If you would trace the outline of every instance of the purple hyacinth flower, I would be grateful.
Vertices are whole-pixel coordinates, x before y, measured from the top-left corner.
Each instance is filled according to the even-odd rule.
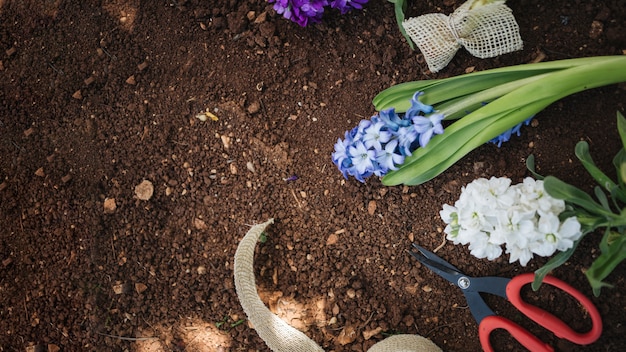
[[[365,4],[369,1],[367,0],[333,0],[329,2],[331,7],[339,10],[341,14],[344,14],[348,12],[353,9],[362,9],[364,4]]]
[[[422,148],[426,146],[434,134],[441,134],[445,131],[441,123],[444,118],[444,114],[432,114],[428,117],[422,116],[415,116],[412,120],[414,124],[416,131],[420,134],[419,139],[419,143]]]
[[[406,117],[411,118],[420,115],[420,113],[427,114],[433,113],[434,109],[432,106],[422,103],[419,99],[424,93],[418,90],[413,96],[411,100],[411,106],[406,112]]]
[[[292,21],[296,22],[302,27],[306,26],[309,22],[316,23],[320,22],[324,11],[324,7],[328,5],[327,0],[292,0],[292,6],[293,12]]]
[[[348,151],[351,158],[352,163],[355,167],[357,173],[363,175],[374,170],[374,166],[373,161],[375,158],[375,151],[367,148],[362,141],[356,141],[354,145],[350,146]]]
[[[396,170],[398,169],[397,165],[399,165],[403,163],[405,157],[397,152],[398,140],[393,140],[385,145],[384,149],[378,151],[376,156],[376,160],[380,167],[383,175],[387,173],[390,170]]]

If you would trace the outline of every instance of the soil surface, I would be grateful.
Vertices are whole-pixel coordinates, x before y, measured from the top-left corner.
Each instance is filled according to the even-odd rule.
[[[344,15],[328,10],[321,24],[302,28],[276,14],[264,0],[70,1],[0,0],[0,351],[265,351],[269,350],[246,321],[233,285],[233,254],[251,224],[276,219],[256,255],[257,282],[266,302],[328,351],[363,351],[390,334],[407,333],[425,335],[446,351],[479,351],[477,328],[461,292],[406,255],[412,241],[432,250],[444,242],[439,209],[457,200],[462,186],[478,177],[509,176],[516,184],[529,174],[523,162],[534,153],[540,173],[551,174],[591,192],[594,184],[573,154],[576,142],[586,140],[600,168],[613,173],[612,158],[620,147],[614,116],[626,105],[625,85],[613,85],[576,94],[553,104],[537,116],[537,124],[523,128],[522,134],[500,148],[485,144],[436,179],[417,187],[386,187],[373,177],[365,184],[343,179],[330,158],[335,141],[360,121],[375,113],[370,101],[380,91],[398,82],[447,76],[515,64],[600,55],[621,55],[626,48],[625,0],[555,1],[521,0],[508,2],[521,28],[524,50],[491,59],[477,59],[461,49],[447,68],[436,74],[429,73],[419,51],[412,51],[398,31],[391,2],[371,0],[364,9]],[[569,262],[552,273],[590,296],[603,316],[604,331],[597,343],[582,347],[560,339],[515,312],[509,304],[493,297],[485,297],[495,310],[524,326],[559,351],[623,351],[626,347],[625,264],[619,265],[607,280],[615,285],[594,298],[583,273],[597,256],[600,233],[588,235]],[[493,262],[472,257],[467,248],[447,243],[436,252],[469,275],[510,277],[537,269],[548,259],[536,257],[525,267],[509,263],[505,256]],[[524,293],[530,302],[545,307],[582,332],[591,325],[580,308],[550,289]],[[435,12],[451,13],[462,1],[410,1],[408,17]],[[492,338],[498,351],[522,349],[506,333],[497,331]]]

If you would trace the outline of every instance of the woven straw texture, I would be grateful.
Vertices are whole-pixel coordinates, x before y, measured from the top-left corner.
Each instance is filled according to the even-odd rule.
[[[446,67],[460,47],[463,47],[474,56],[481,58],[493,57],[522,49],[523,45],[519,32],[519,27],[515,20],[511,10],[503,1],[497,1],[484,5],[472,7],[476,0],[469,0],[462,5],[449,16],[441,14],[427,14],[406,20],[402,24],[407,33],[423,54],[431,72],[437,72]]]
[[[268,309],[258,296],[254,274],[254,253],[257,242],[266,227],[273,223],[273,218],[264,223],[253,226],[242,239],[235,253],[234,266],[234,273],[236,290],[238,297],[245,312],[258,334],[272,351],[289,352],[313,352],[324,351],[321,347],[303,333],[289,325]],[[441,352],[440,348],[431,341],[418,335],[395,335],[379,342],[370,348],[368,352]]]

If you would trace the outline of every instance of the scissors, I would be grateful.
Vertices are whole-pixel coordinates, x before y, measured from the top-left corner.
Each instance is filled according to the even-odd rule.
[[[592,329],[585,333],[578,333],[564,322],[550,313],[535,306],[529,304],[522,299],[520,294],[523,286],[533,282],[535,274],[529,273],[518,275],[512,279],[501,277],[471,277],[464,274],[455,267],[436,255],[413,243],[413,247],[419,252],[409,251],[412,256],[436,273],[460,288],[464,293],[472,314],[479,325],[479,336],[483,350],[489,352],[493,351],[489,338],[492,331],[499,328],[505,329],[519,342],[531,351],[554,351],[552,347],[537,338],[528,331],[509,319],[496,315],[487,305],[480,295],[481,292],[497,295],[505,298],[522,313],[535,322],[550,331],[556,336],[580,345],[591,344],[600,337],[602,330],[602,320],[597,309],[589,299],[576,289],[564,282],[552,276],[546,276],[542,282],[556,287],[574,297],[588,312],[592,322]]]

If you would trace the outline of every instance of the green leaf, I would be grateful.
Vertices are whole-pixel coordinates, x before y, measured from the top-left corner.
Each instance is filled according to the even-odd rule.
[[[526,166],[529,171],[537,180],[543,180],[544,176],[541,175],[536,172],[535,165],[535,158],[533,154],[532,154],[527,157],[526,162]]]
[[[606,63],[617,65],[616,61],[620,61],[626,58],[618,56],[580,58],[510,66],[493,69],[440,79],[414,81],[397,84],[382,91],[372,100],[377,112],[392,107],[398,112],[405,112],[410,106],[410,100],[416,91],[429,91],[420,99],[423,103],[432,105],[468,95],[486,89],[498,86],[502,84],[547,73],[578,67],[582,67],[593,70],[594,66]],[[559,80],[569,82],[567,78]],[[587,79],[580,82],[585,85]]]
[[[613,190],[612,190],[611,194],[614,199],[619,199],[622,203],[626,203],[626,149],[622,148],[615,156],[612,161],[617,173],[617,187]]]
[[[622,148],[615,156],[612,161],[617,173],[617,180],[618,180],[616,189],[612,190],[611,194],[614,199],[619,199],[621,202],[626,203],[626,150]]]
[[[618,110],[617,112],[617,124],[618,130],[622,143],[623,148],[626,149],[626,119]]]
[[[585,168],[598,184],[610,192],[616,185],[613,181],[596,166],[589,152],[589,144],[585,141],[581,141],[576,144],[575,150],[575,154],[581,162]]]
[[[544,188],[549,195],[555,198],[565,200],[565,201],[579,206],[591,213],[604,216],[605,215],[613,216],[612,212],[608,212],[600,205],[594,201],[592,197],[583,191],[571,185],[564,182],[553,176],[547,176],[544,180]]]
[[[603,192],[601,187],[597,186],[595,187],[594,188],[594,193],[600,204],[604,209],[608,211],[612,211],[609,204],[608,198],[604,192]]]
[[[421,91],[425,93],[420,99],[424,104],[437,105],[437,109],[446,108],[445,104],[458,106],[459,102],[475,94],[490,89],[490,93],[477,103],[493,100],[528,82],[523,79],[535,80],[541,78],[537,76],[552,71],[548,69],[538,70],[525,70],[509,72],[495,69],[441,79],[406,82],[388,88],[376,95],[372,101],[376,110],[379,111],[390,108],[395,108],[396,112],[405,112],[411,105],[410,101],[416,91]],[[458,112],[464,114],[470,113],[471,109],[463,108]]]
[[[573,247],[565,251],[560,252],[554,256],[545,264],[540,268],[535,271],[535,278],[531,286],[534,291],[538,290],[545,276],[551,272],[551,271],[565,263],[569,259],[576,249],[578,245],[584,236],[584,233],[578,240],[574,242]]]
[[[589,269],[585,273],[592,288],[593,292],[596,297],[599,296],[602,287],[611,287],[613,286],[602,281],[604,279],[626,258],[626,235],[609,230],[607,230],[602,239],[600,246],[602,252],[600,256],[594,261]]]

